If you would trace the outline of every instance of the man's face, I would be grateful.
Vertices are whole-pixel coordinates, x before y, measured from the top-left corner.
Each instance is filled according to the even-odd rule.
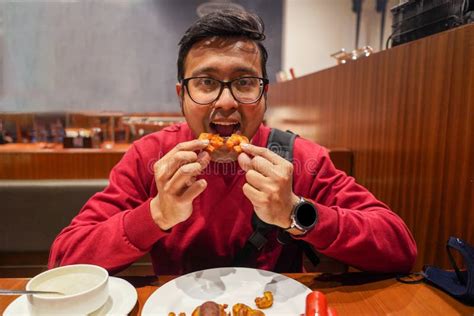
[[[185,60],[185,67],[184,78],[195,77],[208,77],[223,81],[227,81],[246,76],[262,77],[260,51],[254,42],[243,39],[210,38],[198,42],[192,46]],[[179,82],[176,87],[177,93],[182,103],[182,108],[188,124],[196,137],[203,132],[220,134],[222,136],[229,136],[233,133],[242,134],[251,139],[254,135],[263,119],[265,108],[265,95],[256,102],[251,104],[241,104],[235,100],[228,88],[224,88],[219,98],[210,104],[202,105],[194,102],[189,96],[185,88]]]

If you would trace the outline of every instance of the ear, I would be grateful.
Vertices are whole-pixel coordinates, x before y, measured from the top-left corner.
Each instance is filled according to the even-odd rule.
[[[263,97],[265,97],[266,100],[268,89],[269,91],[269,86],[268,84],[264,86]]]
[[[183,87],[181,83],[177,82],[179,83],[176,83],[176,92],[180,106],[183,116],[185,116],[183,104],[183,100],[182,93],[184,93]]]
[[[179,83],[176,83],[176,93],[178,97],[178,99],[181,99],[182,91],[183,87],[181,83],[177,82]]]
[[[264,109],[265,113],[267,109],[267,94],[269,87],[268,83],[264,88],[264,95],[263,93],[264,100],[265,110]]]

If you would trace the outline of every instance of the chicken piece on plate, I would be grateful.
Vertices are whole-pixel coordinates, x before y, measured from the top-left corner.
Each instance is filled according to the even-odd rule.
[[[258,310],[255,310],[250,307],[246,305],[241,303],[238,303],[234,305],[232,309],[233,316],[265,316],[265,315],[262,311]]]
[[[257,297],[255,300],[256,306],[261,309],[265,309],[271,307],[273,304],[273,295],[271,291],[265,291],[263,297]]]

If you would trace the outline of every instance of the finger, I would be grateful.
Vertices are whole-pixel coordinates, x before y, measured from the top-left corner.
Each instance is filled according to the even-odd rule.
[[[272,163],[266,159],[260,156],[256,156],[252,158],[251,163],[251,169],[252,169],[267,177],[271,177],[275,175],[276,174],[276,170],[279,166]]]
[[[245,175],[247,183],[249,184],[256,189],[260,191],[266,191],[264,190],[268,187],[268,183],[269,179],[256,171],[252,169],[250,169]]]
[[[209,144],[209,140],[194,140],[192,141],[184,142],[179,144],[171,151],[164,157],[167,161],[169,159],[170,161],[168,165],[164,165],[165,170],[164,177],[167,180],[171,178],[177,170],[179,168],[184,164],[193,162],[198,161],[202,165],[203,169],[208,165],[211,159],[209,154],[203,151],[197,154],[192,150],[200,150],[204,148]]]
[[[197,163],[198,161],[201,165],[202,169],[205,169],[210,162],[211,161],[211,157],[209,153],[206,151],[201,151],[197,156]]]
[[[173,155],[168,154],[155,164],[155,173],[161,181],[167,181],[172,178],[172,177],[177,171],[180,167],[186,164],[194,162],[198,159],[198,154],[192,151],[182,151],[171,154]]]
[[[242,144],[241,147],[245,153],[249,154],[253,156],[258,156],[262,157],[275,164],[282,163],[280,162],[285,161],[285,159],[281,157],[277,154],[266,148],[257,146],[250,144]]]
[[[239,165],[240,166],[242,170],[247,171],[251,168],[251,158],[245,153],[240,153],[237,158]]]
[[[169,192],[173,194],[180,194],[185,189],[189,187],[189,184],[193,183],[195,179],[192,179],[201,173],[201,165],[197,162],[192,163],[181,166],[167,184],[169,187]]]
[[[200,179],[192,184],[183,194],[181,197],[183,201],[191,202],[192,201],[207,188],[207,183],[205,179]]]
[[[247,183],[246,182],[243,186],[243,192],[245,196],[249,199],[253,206],[257,208],[261,207],[265,204],[266,200],[265,196],[263,193]]]
[[[207,146],[209,145],[209,140],[202,140],[196,139],[189,141],[180,143],[175,146],[170,152],[187,151],[198,151],[203,149]]]
[[[196,182],[197,178],[198,177],[194,176],[190,178],[185,181],[185,186],[188,187],[189,187]]]

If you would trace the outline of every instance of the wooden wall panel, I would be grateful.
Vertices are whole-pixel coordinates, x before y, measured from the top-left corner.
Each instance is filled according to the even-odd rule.
[[[269,89],[269,108],[267,119],[268,125],[284,129],[289,128],[329,148],[342,147],[351,149],[354,155],[354,176],[403,218],[413,233],[418,245],[419,253],[416,269],[420,269],[423,264],[449,266],[444,247],[449,236],[456,235],[474,244],[474,128],[472,123],[474,116],[474,25],[469,25],[387,50],[353,62],[328,69],[290,81],[273,85]]]

